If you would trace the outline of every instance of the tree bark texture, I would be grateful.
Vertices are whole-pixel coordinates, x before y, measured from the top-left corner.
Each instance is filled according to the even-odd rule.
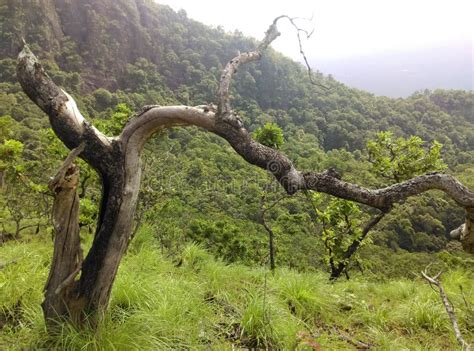
[[[80,245],[79,226],[79,198],[77,192],[77,187],[79,179],[79,168],[72,163],[74,159],[82,150],[78,148],[72,151],[61,168],[53,179],[49,182],[49,187],[55,196],[52,213],[52,218],[54,229],[54,251],[49,276],[45,286],[45,299],[42,304],[44,316],[49,329],[54,328],[58,319],[77,320],[77,315],[75,289],[75,276],[79,273],[82,262],[82,250]]]

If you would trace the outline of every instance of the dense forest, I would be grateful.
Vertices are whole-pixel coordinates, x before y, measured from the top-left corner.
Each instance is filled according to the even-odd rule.
[[[196,128],[176,128],[158,133],[145,147],[142,182],[133,229],[133,240],[113,294],[111,312],[101,340],[72,331],[54,347],[72,349],[207,349],[230,349],[230,345],[276,349],[332,349],[357,348],[357,339],[370,339],[371,344],[387,350],[395,339],[402,349],[447,349],[456,344],[445,340],[451,329],[438,298],[420,281],[410,282],[427,265],[445,270],[463,331],[471,337],[474,323],[472,305],[473,256],[462,251],[460,243],[450,240],[449,233],[464,221],[464,210],[440,192],[429,192],[397,205],[373,228],[346,268],[347,282],[327,283],[336,247],[349,247],[351,236],[341,234],[345,225],[362,228],[374,212],[366,206],[332,200],[329,196],[307,193],[288,196],[267,173],[248,164],[221,138]],[[178,12],[149,0],[19,0],[0,0],[0,246],[0,348],[50,348],[33,343],[41,314],[38,308],[51,254],[51,209],[53,197],[46,184],[69,152],[52,132],[47,117],[23,92],[16,75],[17,57],[23,37],[55,82],[73,95],[83,115],[107,136],[117,135],[127,121],[146,105],[198,105],[214,103],[224,64],[238,53],[255,48],[257,40],[192,21],[183,10]],[[255,137],[286,153],[299,169],[336,170],[343,178],[374,189],[403,180],[404,171],[411,175],[441,170],[456,177],[470,188],[474,188],[474,92],[453,90],[419,91],[404,99],[383,98],[344,85],[316,70],[313,85],[305,67],[270,49],[259,61],[239,68],[231,87],[233,105]],[[85,248],[92,243],[101,195],[100,179],[92,168],[80,160],[81,175],[79,190],[81,239]],[[412,170],[401,169],[413,151],[433,167],[413,166]],[[395,156],[376,163],[381,149],[398,144]],[[155,337],[148,340],[140,332],[140,317]],[[126,325],[136,328],[138,342],[130,342]],[[367,288],[373,301],[364,306],[359,301]],[[266,268],[274,254],[275,274],[267,275]],[[158,301],[153,295],[156,288],[168,301]],[[268,236],[271,231],[274,253],[269,253]],[[231,321],[219,320],[213,308]],[[416,295],[416,307],[405,301]],[[172,315],[182,307],[189,314]],[[151,322],[154,312],[162,323]],[[20,282],[24,273],[32,283]],[[349,320],[338,313],[353,313]],[[265,299],[274,304],[266,311]],[[430,332],[436,335],[428,346]],[[312,328],[319,328],[317,339]]]

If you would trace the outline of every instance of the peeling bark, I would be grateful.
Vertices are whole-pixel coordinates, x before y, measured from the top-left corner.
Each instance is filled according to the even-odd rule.
[[[79,179],[79,168],[72,163],[77,155],[84,150],[84,144],[72,151],[56,175],[49,183],[49,188],[55,195],[53,206],[52,217],[54,229],[54,251],[49,276],[45,286],[45,299],[42,305],[43,311],[48,328],[52,330],[56,325],[55,321],[59,319],[76,319],[74,303],[75,299],[75,283],[74,279],[80,271],[83,256],[80,244],[79,227],[79,198],[77,194],[77,187]]]

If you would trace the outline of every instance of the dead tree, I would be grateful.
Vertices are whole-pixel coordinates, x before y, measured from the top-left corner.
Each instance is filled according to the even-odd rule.
[[[70,319],[79,323],[89,316],[91,321],[98,320],[107,307],[112,287],[119,264],[129,242],[132,220],[136,206],[141,174],[140,155],[147,140],[157,131],[176,126],[197,126],[222,137],[249,163],[269,171],[290,195],[303,190],[312,190],[354,201],[385,211],[394,204],[407,198],[432,189],[442,190],[466,210],[466,222],[459,232],[465,251],[474,252],[474,193],[450,175],[438,173],[424,175],[382,189],[372,190],[343,181],[335,172],[304,172],[296,170],[290,159],[280,152],[256,142],[244,126],[242,120],[231,107],[229,88],[233,76],[240,65],[259,60],[267,48],[280,34],[276,22],[289,17],[283,16],[273,20],[263,40],[254,51],[240,53],[228,62],[221,77],[217,98],[219,105],[183,106],[148,106],[129,121],[118,136],[109,138],[96,129],[82,116],[73,98],[53,83],[26,44],[18,56],[17,76],[25,93],[49,116],[50,123],[55,133],[70,150],[84,143],[84,149],[79,156],[99,173],[102,183],[102,197],[95,236],[91,247],[81,266],[80,278],[69,285],[70,293],[65,297],[64,304],[69,307]]]
[[[84,143],[72,150],[55,176],[48,184],[55,197],[53,205],[52,216],[54,231],[54,246],[53,257],[49,274],[45,287],[45,299],[42,305],[45,318],[49,329],[54,328],[58,319],[67,318],[78,315],[73,311],[74,307],[70,302],[69,294],[74,294],[74,279],[79,272],[82,264],[83,256],[80,244],[79,227],[79,197],[77,191],[77,187],[79,183],[79,168],[73,163],[75,158],[84,150]]]

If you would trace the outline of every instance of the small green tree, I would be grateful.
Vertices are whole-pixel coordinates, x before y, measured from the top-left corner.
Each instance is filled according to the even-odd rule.
[[[22,157],[24,146],[22,142],[12,139],[6,139],[0,145],[0,199],[2,234],[2,240],[6,237],[18,238],[21,232],[26,229],[33,227],[39,227],[42,222],[47,222],[47,217],[43,215],[40,198],[46,191],[45,187],[37,184],[26,175],[30,173],[28,162]]]
[[[260,221],[262,225],[268,233],[270,268],[272,271],[276,268],[275,257],[274,232],[265,217],[267,211],[274,207],[282,198],[282,197],[273,202],[267,201],[271,191],[271,183],[275,180],[272,176],[262,190],[260,200]],[[284,144],[283,131],[276,123],[266,123],[264,126],[257,129],[253,132],[253,137],[260,143],[272,148],[278,149]]]
[[[362,228],[363,216],[359,205],[346,200],[335,198],[326,203],[322,199],[321,195],[312,192],[311,197],[317,217],[317,222],[322,225],[322,238],[326,251],[325,259],[331,271],[330,279],[335,280],[344,272],[348,278],[348,268],[351,262],[358,262],[357,253],[361,246],[368,242],[367,236],[372,229],[385,215],[390,209],[385,210],[374,216]],[[379,132],[374,140],[368,141],[367,148],[372,169],[376,175],[385,179],[385,183],[398,183],[424,173],[443,170],[447,167],[441,157],[442,144],[436,141],[432,142],[431,146],[425,147],[426,142],[416,135],[407,139],[401,138],[394,139],[392,132]]]
[[[0,145],[0,182],[1,188],[4,188],[6,181],[14,181],[17,176],[19,175],[23,168],[19,163],[21,155],[23,151],[24,145],[19,141],[12,139],[8,139],[3,141]]]
[[[312,192],[311,197],[317,216],[317,223],[322,226],[321,238],[325,248],[325,255],[324,259],[331,272],[331,279],[337,279],[343,272],[348,278],[348,268],[351,263],[355,263],[360,264],[360,259],[357,251],[351,253],[354,242],[360,242],[359,247],[369,242],[368,240],[364,240],[364,231],[362,228],[363,214],[359,206],[354,202],[332,197],[328,202],[325,196],[319,193]]]
[[[395,139],[391,131],[383,131],[378,133],[374,140],[367,141],[367,147],[369,158],[373,171],[379,176],[396,183],[413,178],[414,176],[436,171],[441,171],[447,168],[441,157],[442,144],[434,140],[430,146],[426,146],[426,142],[418,136],[412,136],[407,139],[400,137]]]

